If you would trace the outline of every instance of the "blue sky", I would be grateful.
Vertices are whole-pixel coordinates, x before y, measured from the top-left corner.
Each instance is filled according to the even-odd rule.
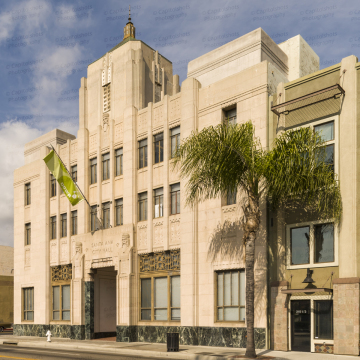
[[[0,150],[2,154],[0,161],[1,174],[0,183],[3,193],[0,202],[0,245],[13,245],[13,170],[23,165],[23,151],[25,143],[57,127],[76,135],[78,124],[78,92],[81,77],[86,76],[87,65],[100,57],[123,39],[123,28],[127,21],[129,3],[117,0],[51,1],[47,0],[13,1],[0,0],[0,76],[2,87],[0,99]],[[307,1],[282,0],[224,1],[155,0],[139,1],[131,1],[133,22],[136,28],[136,37],[142,40],[173,62],[174,73],[180,74],[180,83],[187,77],[187,62],[261,26],[278,44],[300,33],[320,57],[320,67],[324,68],[340,62],[343,57],[360,53],[360,35],[357,35],[360,23],[360,2],[355,0],[339,1]]]

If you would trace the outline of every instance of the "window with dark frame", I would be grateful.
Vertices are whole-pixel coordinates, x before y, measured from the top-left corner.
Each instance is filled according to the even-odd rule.
[[[178,214],[180,213],[180,183],[175,184],[171,185],[171,191],[170,195],[171,199],[171,215]]]
[[[236,123],[237,118],[236,114],[237,114],[236,108],[235,108],[228,110],[224,111],[225,123],[229,125],[235,125]]]
[[[172,276],[168,275],[158,275],[147,278],[142,278],[140,286],[141,286],[140,292],[141,304],[141,320],[154,321],[180,321],[181,317],[180,312],[180,275],[176,275]]]
[[[27,223],[26,225],[25,223],[25,245],[31,245],[31,223]]]
[[[143,221],[147,220],[147,192],[143,192],[143,193],[138,194],[138,221]]]
[[[110,177],[110,153],[107,153],[102,155],[102,180],[108,180]]]
[[[92,159],[90,159],[90,184],[94,184],[97,183],[97,159],[96,157]]]
[[[24,288],[22,289],[23,293],[23,320],[26,321],[33,321],[34,319],[34,290],[33,286],[28,288]]]
[[[315,255],[314,262],[319,263],[334,262],[334,223],[328,223],[326,224],[322,224],[314,225],[314,233],[315,251]]]
[[[170,130],[171,153],[171,158],[174,158],[175,155],[180,146],[180,126],[178,126]]]
[[[216,290],[216,313],[217,321],[245,321],[245,270],[229,270],[227,271],[220,271],[216,272],[216,282],[217,286]]]
[[[25,206],[30,205],[31,203],[31,183],[27,183],[26,185],[25,183]]]
[[[138,147],[139,157],[139,169],[146,167],[147,167],[147,139],[145,139],[138,142],[139,148]]]
[[[119,176],[123,174],[123,148],[121,148],[115,150],[115,176]]]
[[[60,215],[61,217],[61,232],[60,237],[63,238],[61,237],[66,237],[67,235],[67,213],[65,213]]]
[[[163,162],[163,133],[161,133],[153,136],[154,148],[154,163],[156,164],[162,162]]]
[[[328,340],[333,340],[333,300],[314,300],[314,324],[315,332],[314,330],[315,339]]]
[[[70,285],[68,284],[60,285],[52,286],[52,300],[53,298],[52,320],[59,320],[70,321]]]
[[[164,217],[163,216],[163,188],[159,188],[154,190],[154,218]]]
[[[110,228],[110,202],[107,202],[102,204],[102,216],[103,228],[106,229]]]
[[[50,197],[55,197],[56,195],[56,178],[52,175],[54,174],[50,174]]]
[[[71,165],[71,176],[74,182],[77,182],[77,165],[73,165],[72,167]]]
[[[77,235],[77,210],[71,212],[71,235]]]
[[[229,190],[227,193],[226,201],[226,205],[232,205],[236,204],[236,190],[232,191],[233,190]]]
[[[57,238],[56,231],[56,216],[52,216],[51,218],[50,216],[50,237],[51,241],[52,239],[56,239]]]
[[[91,231],[95,231],[97,226],[96,222],[97,216],[97,205],[93,205],[95,206],[91,206],[90,217],[90,225]]]
[[[115,202],[115,226],[119,226],[123,225],[123,199],[116,199]]]

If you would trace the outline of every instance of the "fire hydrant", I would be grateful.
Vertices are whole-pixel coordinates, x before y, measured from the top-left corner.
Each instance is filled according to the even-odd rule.
[[[47,338],[47,342],[51,342],[51,337],[52,335],[49,329],[46,334]]]

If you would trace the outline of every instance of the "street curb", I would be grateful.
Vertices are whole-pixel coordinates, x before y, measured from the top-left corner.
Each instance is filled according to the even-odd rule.
[[[52,350],[85,350],[89,352],[100,353],[119,354],[127,356],[155,357],[160,357],[166,359],[174,359],[181,360],[185,359],[204,360],[223,360],[227,358],[227,356],[213,355],[192,354],[180,352],[162,352],[158,351],[144,350],[117,348],[106,348],[102,346],[94,349],[91,347],[83,345],[56,344],[40,343],[34,343],[23,341],[17,341],[17,347],[39,348],[43,349]],[[0,340],[0,345],[7,341],[5,340]]]

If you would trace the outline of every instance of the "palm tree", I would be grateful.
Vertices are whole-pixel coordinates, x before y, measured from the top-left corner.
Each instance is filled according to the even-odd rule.
[[[246,357],[256,357],[254,337],[254,275],[255,241],[260,221],[260,201],[268,201],[274,210],[296,203],[315,211],[323,218],[332,218],[336,222],[340,221],[342,209],[339,183],[331,165],[326,160],[326,156],[321,135],[313,132],[310,128],[301,128],[295,131],[286,131],[277,137],[271,150],[264,149],[255,135],[255,129],[250,121],[246,123],[233,125],[221,124],[215,127],[208,127],[199,132],[193,132],[181,145],[174,160],[173,168],[179,168],[181,176],[187,183],[186,203],[190,206],[205,200],[218,197],[236,191],[242,195],[243,216],[239,219],[244,232],[243,241],[245,249],[246,295],[246,315],[247,337]]]

